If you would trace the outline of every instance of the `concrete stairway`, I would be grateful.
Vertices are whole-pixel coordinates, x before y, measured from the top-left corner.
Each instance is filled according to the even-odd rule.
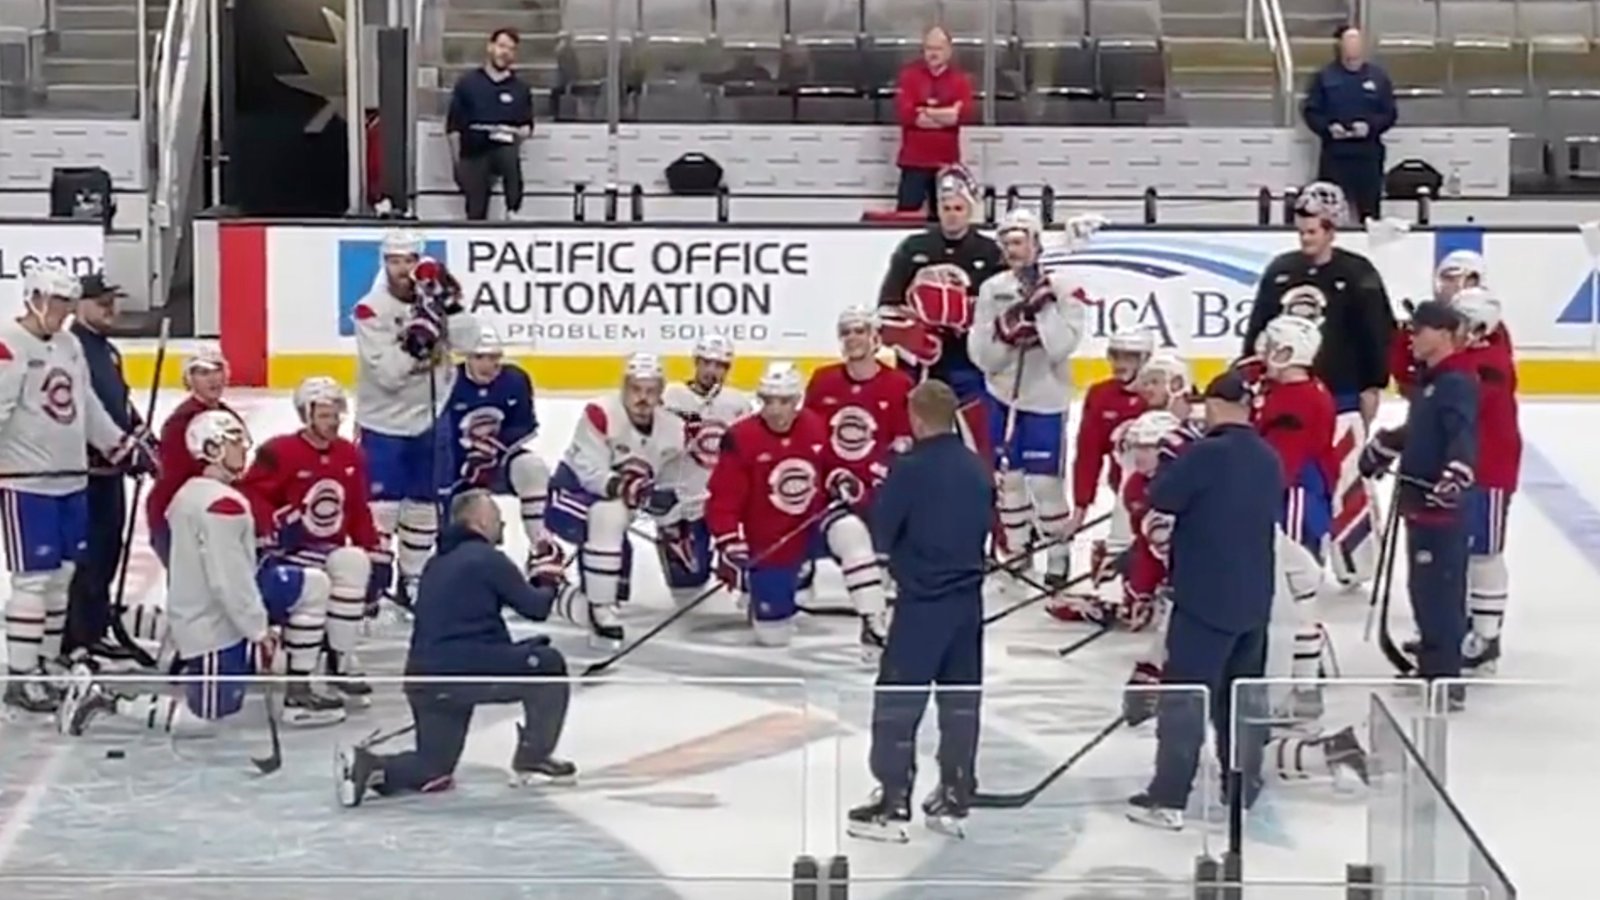
[[[45,84],[42,106],[36,114],[78,117],[132,118],[138,115],[137,30],[137,9],[133,0],[58,0],[56,7],[56,33],[47,50],[43,64]],[[167,0],[148,0],[148,24],[151,32],[145,37],[152,49],[166,18]]]

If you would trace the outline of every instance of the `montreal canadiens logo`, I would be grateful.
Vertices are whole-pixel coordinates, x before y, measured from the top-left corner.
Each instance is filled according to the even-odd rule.
[[[312,537],[325,539],[337,536],[342,528],[343,510],[345,503],[345,493],[343,485],[335,479],[321,479],[313,484],[304,496],[303,526]]]
[[[878,426],[875,419],[859,407],[847,406],[835,413],[829,421],[832,437],[832,446],[838,456],[847,461],[854,462],[866,459],[872,452],[875,442],[875,434]]]
[[[76,411],[72,376],[63,369],[55,368],[47,373],[41,385],[41,391],[43,395],[42,409],[47,416],[59,424],[69,424],[76,420]]]
[[[768,478],[771,502],[776,509],[788,515],[801,515],[808,511],[816,492],[817,472],[808,460],[790,458],[779,462],[773,469]]]
[[[714,467],[720,455],[720,446],[727,429],[726,423],[708,419],[688,426],[686,433],[689,454],[700,466],[709,469]]]
[[[500,410],[489,408],[480,408],[463,417],[460,426],[461,434],[460,441],[462,448],[471,449],[481,440],[498,438],[505,414]]]

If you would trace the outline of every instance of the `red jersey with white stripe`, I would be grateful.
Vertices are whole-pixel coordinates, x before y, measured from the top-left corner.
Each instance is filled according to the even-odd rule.
[[[1278,455],[1284,471],[1286,487],[1314,487],[1329,497],[1338,478],[1339,462],[1334,450],[1334,437],[1338,408],[1331,394],[1320,380],[1313,377],[1303,381],[1286,382],[1267,380],[1253,412],[1253,424]],[[1321,474],[1321,485],[1313,484],[1314,474]]]
[[[1477,485],[1486,488],[1514,491],[1517,487],[1523,444],[1520,432],[1517,396],[1517,376],[1511,339],[1505,325],[1500,325],[1483,341],[1460,351],[1479,381]]]
[[[1113,377],[1093,384],[1085,395],[1081,419],[1076,437],[1074,458],[1072,465],[1072,499],[1076,508],[1087,509],[1094,501],[1101,472],[1107,472],[1107,482],[1115,493],[1122,482],[1122,473],[1116,445],[1116,438],[1119,427],[1146,412],[1147,405],[1141,396],[1124,383]]]
[[[1144,531],[1144,521],[1150,510],[1148,494],[1152,476],[1134,470],[1129,472],[1121,487],[1120,501],[1127,513],[1134,538],[1130,547],[1127,571],[1123,581],[1125,602],[1141,601],[1152,597],[1166,579],[1167,573],[1166,565],[1153,551]]]
[[[213,406],[205,403],[192,394],[177,406],[163,423],[160,430],[158,456],[159,472],[151,488],[146,507],[147,526],[152,529],[165,527],[168,506],[180,488],[189,480],[203,473],[205,464],[193,458],[187,450],[186,435],[189,424],[199,413],[215,409],[230,413],[244,425],[243,417],[221,400]]]
[[[846,362],[823,365],[813,373],[807,385],[803,402],[804,408],[816,414],[827,424],[831,452],[840,464],[859,477],[870,495],[887,475],[892,455],[908,448],[911,442],[908,396],[914,385],[910,377],[902,371],[877,364],[874,373],[867,379],[856,379],[849,373]]]
[[[237,486],[250,501],[258,535],[290,541],[291,546],[280,546],[284,550],[311,549],[320,550],[352,544],[370,551],[380,546],[368,501],[366,464],[361,449],[341,436],[324,447],[315,446],[303,431],[271,438],[258,449],[254,460]]]
[[[801,409],[790,428],[782,433],[774,431],[760,415],[753,415],[733,424],[724,436],[722,449],[711,476],[705,517],[714,544],[720,546],[743,537],[753,557],[771,565],[793,565],[805,560],[810,529],[800,527],[824,509],[829,499],[823,485],[828,474],[840,464],[830,449],[830,432],[824,420],[811,410]]]

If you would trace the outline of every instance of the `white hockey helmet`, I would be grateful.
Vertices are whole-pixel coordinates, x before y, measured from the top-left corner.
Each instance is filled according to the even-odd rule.
[[[322,403],[335,404],[342,410],[347,406],[346,395],[341,385],[330,376],[312,376],[303,380],[296,388],[292,397],[293,405],[302,423],[308,422],[313,405]]]
[[[36,296],[41,302],[53,298],[72,301],[80,300],[82,293],[81,282],[62,264],[51,261],[43,261],[35,264],[29,269],[24,279],[24,297],[31,306]]]
[[[467,351],[469,355],[504,355],[504,345],[496,329],[491,325],[486,324],[480,327],[472,345]]]
[[[1349,216],[1348,207],[1344,191],[1335,183],[1324,181],[1317,181],[1303,187],[1293,203],[1296,216],[1315,217],[1320,218],[1336,226],[1346,224]]]
[[[403,256],[420,257],[424,249],[424,240],[414,232],[402,229],[397,229],[386,232],[381,243],[381,253],[382,257]]]
[[[1319,323],[1323,320],[1327,307],[1327,298],[1320,288],[1311,284],[1303,284],[1289,288],[1280,299],[1281,314],[1300,318]]]
[[[228,363],[219,343],[212,341],[205,341],[196,345],[192,354],[185,359],[181,368],[181,374],[185,385],[187,386],[190,375],[197,371],[220,371],[224,373],[228,372]]]
[[[1320,325],[1308,319],[1288,314],[1283,314],[1269,321],[1262,332],[1262,356],[1268,368],[1275,370],[1293,366],[1311,366],[1320,348],[1321,342]]]
[[[1039,241],[1042,229],[1039,218],[1029,210],[1021,207],[1017,207],[1010,210],[1004,215],[996,231],[996,238],[1003,239],[1008,232],[1021,231],[1027,233],[1035,243]]]
[[[735,355],[733,340],[725,335],[717,333],[705,333],[698,339],[691,354],[695,360],[707,360],[731,365]]]
[[[1475,339],[1480,339],[1488,336],[1500,325],[1502,317],[1502,307],[1497,298],[1484,287],[1466,287],[1457,292],[1449,303],[1463,319],[1468,336]]]
[[[803,386],[801,374],[791,361],[775,361],[768,364],[759,381],[756,392],[759,398],[798,398],[802,396]]]
[[[841,331],[849,327],[863,326],[874,331],[878,328],[878,320],[875,312],[867,307],[856,305],[852,305],[841,311],[836,322],[836,328]]]
[[[1114,332],[1108,339],[1107,352],[1128,353],[1147,356],[1155,351],[1155,336],[1152,330],[1145,328],[1139,328],[1131,330]]]
[[[1178,429],[1182,423],[1175,415],[1164,410],[1152,410],[1142,414],[1130,423],[1124,437],[1125,442],[1132,447],[1159,447],[1167,436]]]
[[[1136,382],[1146,383],[1160,379],[1174,396],[1186,394],[1191,390],[1192,379],[1187,363],[1175,353],[1168,351],[1154,353],[1144,364],[1139,371]]]
[[[639,352],[630,355],[624,363],[624,381],[643,380],[652,380],[664,381],[664,373],[661,361],[655,353]]]
[[[231,413],[220,410],[208,410],[199,413],[190,421],[185,433],[185,446],[190,456],[196,461],[208,464],[216,464],[222,462],[225,444],[237,444],[247,450],[250,446],[250,438],[242,422]]]
[[[1486,261],[1482,255],[1475,251],[1462,249],[1452,251],[1440,260],[1435,270],[1434,283],[1436,296],[1444,294],[1447,285],[1458,289],[1471,286],[1481,287],[1487,283]],[[1466,283],[1470,278],[1476,283],[1472,286]]]

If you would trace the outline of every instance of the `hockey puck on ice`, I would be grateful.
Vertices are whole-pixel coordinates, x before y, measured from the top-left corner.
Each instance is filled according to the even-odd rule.
[[[105,758],[110,759],[121,759],[125,758],[125,751],[118,749],[108,749],[105,753]]]

